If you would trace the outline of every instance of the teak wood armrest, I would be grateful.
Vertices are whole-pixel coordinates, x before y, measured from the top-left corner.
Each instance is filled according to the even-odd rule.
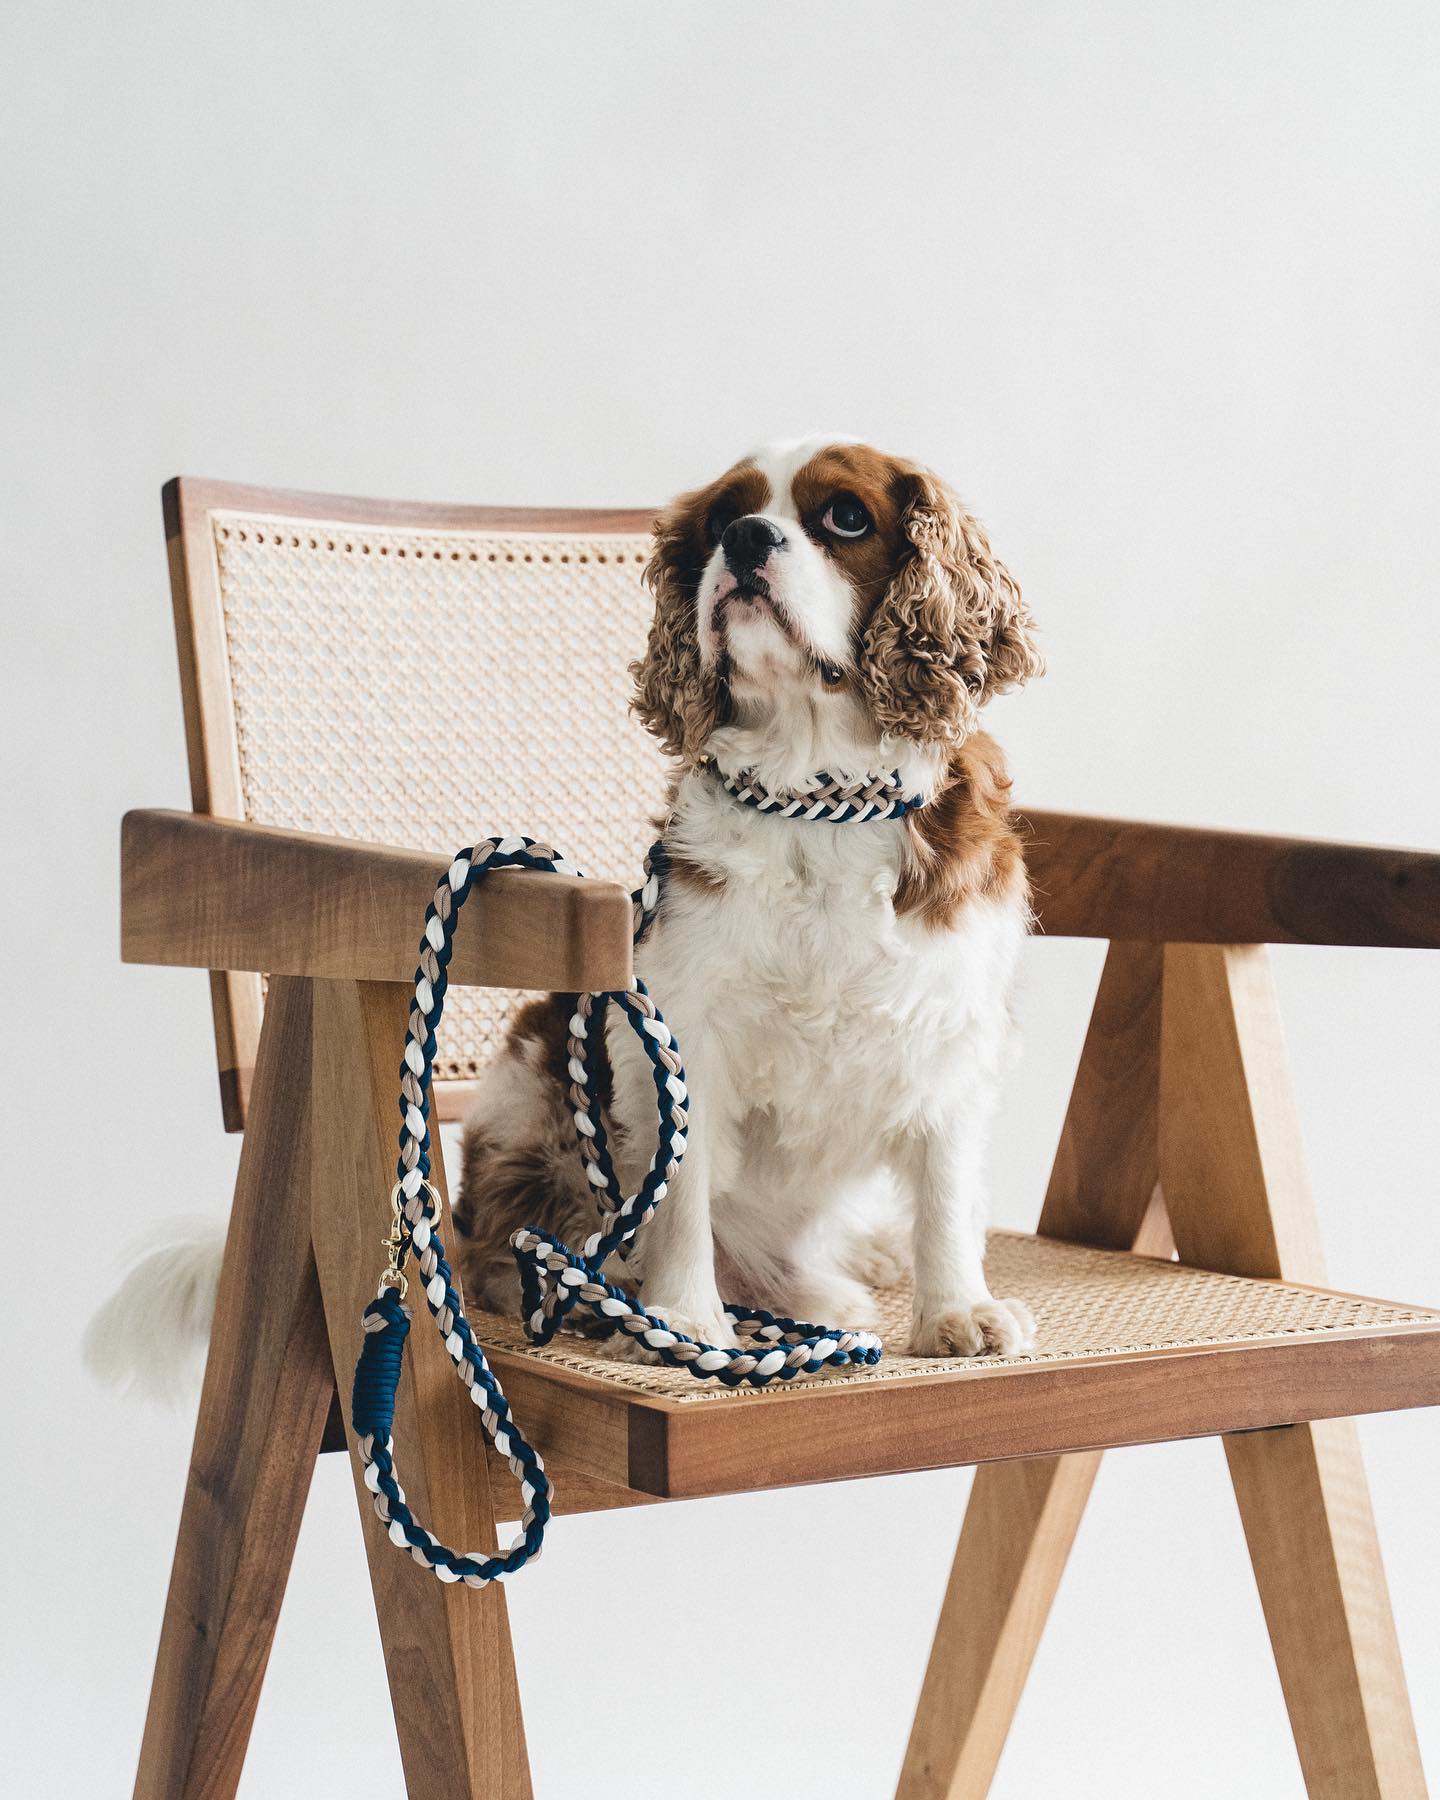
[[[1303,943],[1381,947],[1440,947],[1440,854],[1426,852],[1025,810],[1019,816],[1040,931],[1051,935],[1178,943]]]
[[[1173,942],[1341,944],[1380,947],[1440,947],[1440,854],[1036,811],[1019,814],[1041,931],[1053,935]],[[421,915],[448,859],[431,853],[166,810],[145,809],[127,813],[122,825],[122,957],[129,962],[368,980],[408,980],[413,973]],[[469,903],[473,916],[457,936],[450,978],[457,985],[603,990],[627,986],[632,977],[630,899],[618,884],[509,870],[490,878]]]
[[[443,855],[166,810],[128,812],[122,823],[121,941],[123,961],[285,975],[409,982],[414,975],[424,910],[451,858]],[[505,870],[486,879],[469,897],[449,970],[451,984],[592,991],[622,989],[632,982],[630,899],[618,884],[539,872]]]

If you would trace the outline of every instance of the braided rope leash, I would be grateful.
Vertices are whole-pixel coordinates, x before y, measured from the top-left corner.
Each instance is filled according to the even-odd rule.
[[[399,1152],[386,1269],[362,1318],[363,1340],[353,1388],[352,1418],[366,1483],[390,1540],[443,1581],[479,1587],[504,1579],[539,1554],[551,1513],[552,1489],[541,1458],[515,1424],[503,1389],[468,1321],[439,1233],[440,1196],[431,1181],[430,1092],[458,913],[473,887],[497,869],[522,868],[579,876],[579,870],[549,846],[519,835],[482,841],[456,855],[427,908],[401,1071]],[[760,1386],[833,1367],[878,1362],[883,1346],[874,1334],[809,1324],[731,1302],[725,1318],[751,1341],[737,1350],[698,1343],[646,1310],[601,1272],[611,1254],[626,1255],[640,1227],[662,1202],[685,1151],[689,1098],[678,1044],[641,980],[628,990],[583,995],[568,1026],[568,1091],[582,1164],[600,1210],[600,1226],[577,1253],[552,1234],[531,1227],[513,1235],[526,1333],[537,1346],[549,1342],[573,1310],[585,1307],[608,1333],[622,1332],[663,1364],[730,1385]],[[394,1405],[410,1323],[404,1265],[414,1254],[428,1307],[458,1374],[480,1412],[482,1427],[517,1479],[525,1505],[518,1535],[500,1554],[451,1551],[415,1519],[396,1474],[392,1434]],[[606,1009],[618,1005],[645,1051],[657,1096],[656,1151],[636,1193],[625,1197],[610,1153],[599,1094],[598,1051]],[[792,793],[769,793],[750,775],[716,775],[735,799],[765,812],[833,824],[897,819],[923,802],[893,774],[844,784],[823,773]],[[667,868],[663,847],[657,843],[646,860],[644,882],[632,897],[634,937],[639,942],[656,914]]]

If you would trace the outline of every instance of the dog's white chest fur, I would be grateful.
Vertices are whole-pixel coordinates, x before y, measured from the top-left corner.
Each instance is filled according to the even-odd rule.
[[[1028,609],[976,520],[929,471],[843,440],[772,445],[676,502],[657,522],[650,579],[657,612],[636,676],[636,710],[682,770],[665,836],[671,875],[636,964],[679,1040],[692,1095],[686,1150],[635,1251],[646,1305],[692,1339],[724,1347],[735,1341],[721,1296],[821,1323],[865,1323],[874,1288],[914,1265],[913,1347],[920,1354],[1015,1352],[1031,1340],[1024,1305],[990,1296],[983,1271],[983,1153],[1010,1038],[1007,994],[1026,920],[1026,886],[1002,758],[978,725],[981,707],[1040,669]],[[473,1260],[486,1280],[522,1205],[588,1235],[591,1194],[560,1156],[571,1127],[553,1093],[558,1022],[524,1011],[466,1138]],[[907,820],[824,823],[757,813],[727,793],[714,771],[750,777],[773,796],[892,775],[925,805]],[[648,1059],[613,1012],[608,1024],[614,1157],[627,1189],[638,1188],[655,1144],[655,1088]],[[890,1202],[886,1255],[874,1255],[876,1198]],[[898,1215],[912,1224],[902,1253]]]
[[[751,1272],[793,1265],[821,1211],[874,1210],[891,1192],[883,1178],[905,1137],[988,1112],[1009,1041],[1008,992],[1026,921],[1023,901],[978,899],[965,906],[954,930],[934,931],[895,913],[894,898],[905,840],[900,822],[835,825],[777,819],[735,804],[716,784],[692,779],[685,784],[666,840],[694,874],[670,881],[653,931],[637,952],[637,967],[680,1040],[710,1173],[714,1232],[721,1250]],[[831,1218],[825,1235],[843,1242],[846,1222]]]

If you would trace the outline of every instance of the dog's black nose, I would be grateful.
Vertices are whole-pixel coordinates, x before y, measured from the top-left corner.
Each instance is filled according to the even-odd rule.
[[[786,541],[783,533],[772,521],[762,515],[750,514],[735,520],[727,526],[720,540],[728,567],[738,578],[752,573],[760,567],[772,551],[783,547]]]

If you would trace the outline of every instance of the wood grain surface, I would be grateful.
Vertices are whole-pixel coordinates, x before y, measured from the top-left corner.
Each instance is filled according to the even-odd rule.
[[[449,854],[408,850],[176,812],[128,812],[122,823],[121,956],[132,962],[388,981],[413,979],[425,908],[450,862]],[[468,898],[449,970],[451,985],[600,990],[627,986],[632,978],[630,896],[617,884],[541,872],[506,870],[484,879]]]
[[[274,984],[262,1038],[252,1118],[242,1152],[212,1336],[135,1790],[138,1800],[220,1800],[236,1791],[317,1452],[335,1387],[309,1240],[311,992],[305,981],[282,979]]]

